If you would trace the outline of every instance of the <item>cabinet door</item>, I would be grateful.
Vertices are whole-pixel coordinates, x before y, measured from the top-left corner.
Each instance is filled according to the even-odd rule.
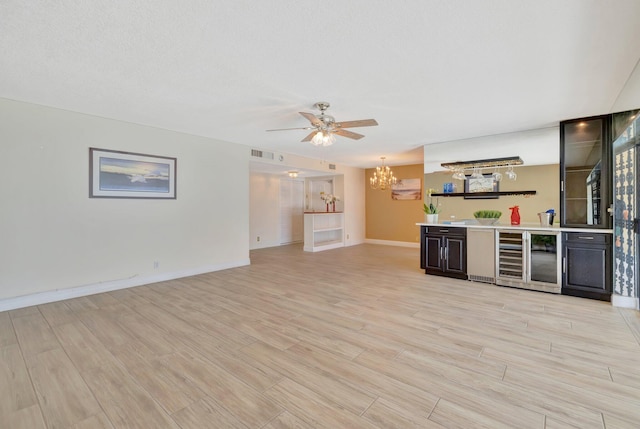
[[[561,226],[600,228],[608,228],[611,222],[608,211],[611,196],[609,191],[611,170],[609,166],[610,159],[609,155],[610,145],[609,131],[610,115],[590,118],[580,119],[562,122],[560,128],[561,152]]]
[[[599,299],[607,299],[611,292],[611,257],[610,246],[605,244],[601,245],[583,245],[576,243],[567,242],[564,247],[565,268],[564,276],[563,293],[567,294]]]
[[[466,278],[466,239],[462,237],[444,237],[444,253],[445,257],[444,262],[444,269],[447,274],[457,274],[457,277]]]
[[[432,271],[443,271],[443,263],[442,265],[443,257],[443,249],[442,245],[443,237],[441,236],[432,236],[426,235],[426,243],[425,268],[427,272]]]

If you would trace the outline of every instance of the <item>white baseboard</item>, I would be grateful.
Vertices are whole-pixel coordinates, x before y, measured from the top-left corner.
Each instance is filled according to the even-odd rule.
[[[203,266],[191,269],[174,272],[161,273],[156,275],[141,277],[134,276],[130,278],[104,282],[65,289],[60,289],[4,299],[0,299],[0,312],[69,299],[122,289],[186,277],[232,268],[249,265],[251,260],[247,258],[242,260],[230,262],[223,264]]]
[[[636,309],[636,310],[640,309],[640,301],[638,297],[629,297],[613,294],[611,296],[611,302],[612,306],[616,307],[629,308]]]
[[[365,239],[364,243],[372,244],[385,245],[402,247],[419,248],[420,244],[419,243],[407,242],[395,241],[387,240],[369,239]]]

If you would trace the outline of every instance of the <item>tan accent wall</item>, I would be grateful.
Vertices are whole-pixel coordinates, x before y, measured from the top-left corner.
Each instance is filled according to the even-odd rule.
[[[421,179],[421,200],[392,200],[390,190],[381,191],[370,189],[369,180],[375,169],[366,169],[365,174],[366,239],[373,239],[406,242],[419,242],[419,228],[414,224],[424,221],[423,209],[424,197],[424,171],[423,164],[401,166],[391,166],[394,175],[400,179]]]
[[[439,221],[450,220],[453,215],[457,220],[465,219],[473,219],[473,213],[477,210],[499,210],[503,212],[500,223],[510,224],[510,207],[516,205],[520,206],[521,223],[539,224],[537,213],[552,208],[559,214],[559,164],[539,166],[522,166],[515,169],[518,176],[516,181],[511,181],[504,177],[500,184],[500,191],[534,190],[538,193],[533,196],[501,196],[497,199],[465,199],[461,197],[438,197],[441,208]],[[406,201],[392,200],[390,191],[371,190],[369,180],[375,169],[367,169],[365,173],[366,239],[373,239],[406,242],[419,242],[419,230],[414,223],[425,222],[423,208],[425,189],[432,188],[442,191],[444,182],[455,182],[459,192],[463,190],[464,182],[451,179],[451,174],[446,172],[424,174],[422,164],[404,166],[392,166],[392,170],[397,177],[403,179],[422,177],[422,199]],[[559,223],[559,216],[557,215],[554,223]]]
[[[473,219],[473,213],[477,210],[499,210],[503,212],[499,223],[509,224],[511,212],[508,208],[518,204],[522,223],[540,223],[537,214],[553,207],[558,214],[560,209],[559,174],[559,164],[532,166],[524,166],[516,167],[517,181],[507,180],[502,168],[503,178],[500,184],[500,191],[521,190],[534,190],[538,193],[533,196],[501,196],[497,199],[465,199],[461,197],[440,197],[441,211],[439,215],[439,222],[447,220],[454,216],[458,219]],[[447,182],[454,182],[458,187],[457,191],[462,192],[464,184],[462,181],[453,180],[449,172],[437,172],[424,175],[424,190],[432,188],[442,192],[443,184]],[[559,223],[559,215],[556,215],[555,223]]]

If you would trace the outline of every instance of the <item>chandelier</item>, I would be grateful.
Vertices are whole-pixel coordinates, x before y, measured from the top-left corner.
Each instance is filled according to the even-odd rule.
[[[384,191],[392,185],[397,183],[397,178],[393,174],[390,167],[384,165],[385,157],[381,157],[382,165],[377,167],[373,175],[370,179],[370,185],[372,189],[378,189]]]
[[[334,135],[330,131],[324,130],[319,130],[314,136],[311,140],[311,144],[318,146],[329,146],[333,144],[336,140]]]

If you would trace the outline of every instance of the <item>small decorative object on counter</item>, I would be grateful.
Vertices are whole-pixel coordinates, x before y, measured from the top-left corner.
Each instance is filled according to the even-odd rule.
[[[554,209],[550,209],[545,212],[538,213],[538,216],[540,221],[540,225],[543,226],[549,226],[553,225],[555,214],[555,213]]]
[[[480,224],[485,225],[493,225],[498,222],[499,218],[500,218],[502,213],[496,210],[480,210],[475,212],[474,213],[474,217]]]
[[[511,225],[520,225],[520,221],[519,206],[515,205],[517,206],[510,207],[511,213]]]
[[[326,204],[326,211],[329,212],[329,208],[331,204],[332,208],[332,211],[335,212],[336,210],[336,202],[341,200],[340,199],[340,198],[336,196],[331,194],[327,194],[323,192],[320,192],[320,197]]]
[[[437,191],[434,189],[427,189],[426,193],[428,200],[428,204],[426,201],[423,205],[423,212],[427,215],[427,219],[426,223],[438,223],[438,215],[440,211],[440,207],[439,202],[437,197],[435,200],[435,204],[433,203],[431,194]]]

